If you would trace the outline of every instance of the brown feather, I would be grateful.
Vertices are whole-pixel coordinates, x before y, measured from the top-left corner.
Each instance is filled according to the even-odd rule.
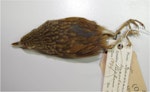
[[[15,43],[12,45],[16,45],[21,44],[21,46],[24,48],[33,49],[52,55],[56,55],[62,57],[74,58],[75,57],[81,57],[93,55],[97,54],[102,50],[108,48],[107,42],[106,40],[110,37],[106,35],[108,34],[103,34],[107,29],[101,26],[96,24],[95,22],[88,20],[84,18],[76,17],[72,17],[63,19],[55,20],[51,20],[47,21],[43,24],[37,28],[33,30],[21,38],[20,42],[19,43]]]

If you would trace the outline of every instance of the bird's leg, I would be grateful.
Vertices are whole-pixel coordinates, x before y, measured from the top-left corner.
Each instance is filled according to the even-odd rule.
[[[139,33],[139,31],[135,29],[132,28],[132,26],[136,27],[138,30],[140,26],[144,28],[145,28],[144,24],[141,22],[137,20],[133,19],[129,19],[128,21],[124,22],[121,26],[115,33],[114,39],[116,39],[116,41],[108,46],[109,49],[113,48],[116,44],[122,41],[122,39],[126,37],[129,43],[128,42],[128,46],[131,46],[131,43],[128,37],[126,36],[131,36],[140,34]],[[120,36],[117,40],[117,38],[117,35],[121,33],[121,31],[126,27],[128,27],[127,31],[122,35]]]
[[[124,37],[125,38],[126,37],[129,42],[128,46],[131,46],[131,43],[127,36],[130,30],[127,30],[124,34],[119,37],[115,42],[111,43],[108,47],[108,49],[112,49],[115,45],[122,41]]]
[[[103,30],[102,34],[105,35],[109,35],[107,36],[114,37],[115,35],[115,33],[113,31],[106,29],[104,30]]]
[[[127,35],[126,38],[128,41],[128,45],[126,45],[130,47],[132,44]]]

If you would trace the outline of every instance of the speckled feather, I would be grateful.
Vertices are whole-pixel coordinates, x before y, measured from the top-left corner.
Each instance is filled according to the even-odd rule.
[[[98,25],[93,21],[88,20],[84,18],[76,17],[69,17],[71,18],[67,18],[56,20],[49,20],[37,28],[33,30],[24,36],[23,36],[19,42],[13,43],[13,45],[19,45],[23,48],[38,50],[38,51],[52,55],[54,55],[66,58],[71,58],[88,56],[95,55],[99,53],[100,51],[108,48],[107,41],[105,41],[109,38],[108,34],[105,34],[106,29],[103,27],[99,25]]]

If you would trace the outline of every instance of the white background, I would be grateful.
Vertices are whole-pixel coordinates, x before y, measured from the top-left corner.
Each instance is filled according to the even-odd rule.
[[[107,28],[115,31],[122,23],[131,18],[140,20],[145,24],[147,31],[149,28],[149,17],[148,13],[149,7],[148,9],[149,0],[46,0],[37,1],[25,0],[22,1],[16,0],[11,1],[7,0],[8,1],[3,0],[1,6],[2,13],[1,13],[2,41],[1,54],[2,61],[1,59],[2,73],[1,72],[2,81],[1,79],[2,90],[8,90],[12,91],[17,90],[29,90],[33,91],[36,90],[40,91],[45,90],[66,90],[97,91],[101,89],[103,78],[99,65],[100,57],[96,56],[87,58],[77,59],[64,59],[52,56],[44,55],[33,51],[23,50],[19,48],[13,48],[11,45],[12,42],[18,41],[21,37],[47,20],[51,20],[56,19],[73,16],[85,17],[85,18],[96,21],[99,25],[103,25]],[[131,40],[134,46],[134,50],[136,51],[145,82],[148,89],[149,81],[149,61],[150,63],[149,54],[149,35],[141,34],[141,36],[137,38],[132,38]]]

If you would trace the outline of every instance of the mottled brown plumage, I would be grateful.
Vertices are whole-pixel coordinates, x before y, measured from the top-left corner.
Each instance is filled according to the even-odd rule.
[[[115,33],[114,33],[99,25],[98,25],[93,21],[88,20],[84,18],[76,17],[69,17],[71,18],[67,18],[56,20],[51,20],[47,21],[43,24],[37,28],[33,30],[24,36],[23,36],[19,42],[13,43],[13,45],[18,45],[22,47],[23,48],[38,50],[38,51],[46,53],[51,55],[55,55],[66,58],[82,57],[87,56],[99,54],[98,53],[102,50],[112,47],[107,44],[107,39],[112,36],[115,36]]]

